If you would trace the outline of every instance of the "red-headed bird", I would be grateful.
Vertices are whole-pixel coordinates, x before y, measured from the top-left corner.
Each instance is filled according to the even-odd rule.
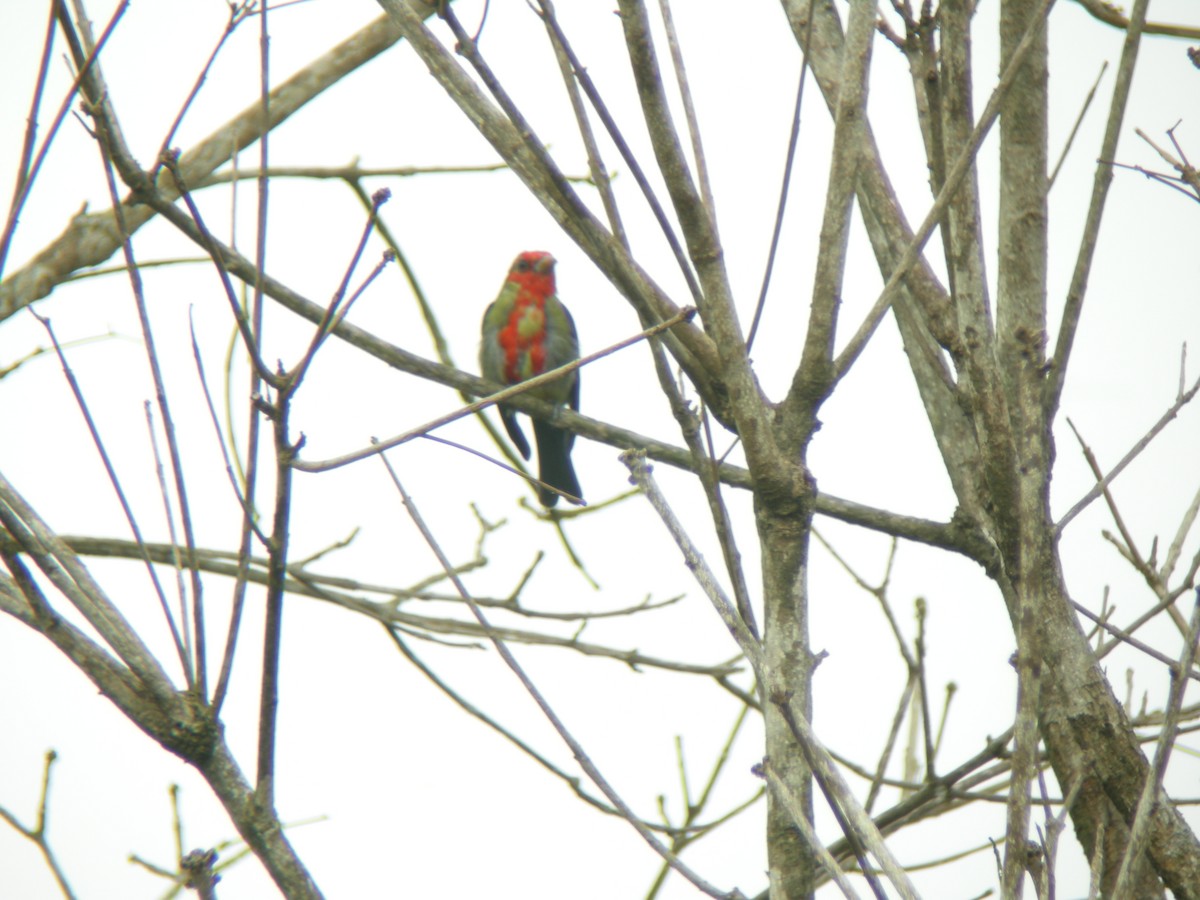
[[[527,251],[517,256],[496,300],[485,310],[480,355],[481,373],[487,380],[510,386],[566,364],[579,357],[579,344],[572,317],[556,295],[554,257],[543,251]],[[582,500],[582,494],[570,457],[574,435],[540,419],[532,419],[538,454],[540,481]],[[579,409],[579,377],[576,371],[529,391],[533,396],[556,404],[567,403],[574,411]],[[503,403],[497,405],[508,434],[524,459],[530,459],[530,447],[516,420],[516,410]],[[559,495],[539,485],[538,498],[545,507],[555,506]]]

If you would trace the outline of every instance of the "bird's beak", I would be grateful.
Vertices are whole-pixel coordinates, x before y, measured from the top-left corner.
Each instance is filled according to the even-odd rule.
[[[538,273],[543,275],[552,273],[555,265],[556,261],[552,256],[546,255],[538,260],[534,266],[534,270]]]

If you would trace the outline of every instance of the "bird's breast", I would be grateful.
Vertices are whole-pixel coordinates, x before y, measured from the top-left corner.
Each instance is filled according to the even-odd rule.
[[[534,299],[522,298],[515,303],[505,328],[501,331],[500,340],[505,352],[505,379],[510,383],[521,381],[545,371],[545,348],[544,344],[546,320],[543,304]]]

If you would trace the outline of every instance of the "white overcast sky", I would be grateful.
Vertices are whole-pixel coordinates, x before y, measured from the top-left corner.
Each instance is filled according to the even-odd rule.
[[[377,624],[300,598],[287,604],[277,802],[287,822],[326,817],[289,834],[327,897],[636,897],[645,895],[658,861],[624,822],[595,813],[513,747],[458,710],[396,652]],[[169,784],[182,785],[187,850],[235,837],[203,781],[132,726],[43,640],[15,622],[0,618],[0,806],[32,823],[44,752],[58,750],[50,812],[51,842],[80,898],[159,897],[166,885],[126,861],[130,854],[171,865]],[[470,502],[490,521],[508,520],[486,543],[487,568],[468,577],[473,591],[506,596],[541,549],[548,554],[522,598],[538,609],[601,610],[687,594],[669,611],[588,625],[585,639],[708,664],[732,657],[735,649],[646,505],[638,498],[567,527],[600,591],[569,564],[554,533],[517,506],[522,484],[474,456],[416,441],[390,458],[454,561],[470,559],[479,532]],[[1064,419],[1070,417],[1108,468],[1136,441],[1175,399],[1182,346],[1200,347],[1200,261],[1196,203],[1125,170],[1116,174],[1059,425],[1053,511],[1068,510],[1093,480]],[[510,173],[376,179],[393,193],[384,213],[439,315],[456,363],[474,372],[479,318],[517,251],[544,248],[559,258],[559,287],[590,353],[637,331],[635,314]],[[701,121],[731,278],[747,328],[762,276],[800,57],[778,3],[676,3],[675,12]],[[708,682],[555,651],[519,649],[520,658],[626,799],[651,819],[660,793],[677,820],[680,802],[673,739],[683,733],[692,782],[701,783],[737,708]],[[496,157],[402,42],[319,98],[270,136],[273,165],[447,166],[492,163]],[[954,501],[890,320],[824,410],[809,462],[823,491],[944,522]],[[938,764],[952,769],[1011,721],[1015,677],[1007,662],[1014,640],[999,596],[972,564],[902,543],[890,596],[911,639],[913,598],[927,597],[932,706],[949,680],[959,686]],[[59,366],[47,355],[0,381],[0,470],[61,534],[127,535]],[[64,342],[108,335],[69,354],[148,534],[166,539],[142,407],[152,394],[128,280],[116,276],[67,284],[38,304]],[[818,670],[815,723],[827,746],[873,767],[905,677],[879,609],[821,548],[813,547],[811,644],[829,655]],[[235,547],[238,517],[197,384],[188,330],[190,312],[214,383],[232,331],[229,313],[210,266],[188,265],[144,272],[155,332],[186,452],[202,546]],[[133,152],[147,165],[225,23],[225,3],[196,0],[187,4],[133,4],[103,57],[110,92]],[[437,570],[375,460],[320,476],[297,475],[293,555],[303,559],[362,529],[354,542],[318,566],[365,582],[412,586]],[[1051,199],[1051,340],[1074,261],[1122,38],[1064,0],[1051,15],[1052,158],[1056,158],[1103,60],[1110,67]],[[318,359],[293,416],[309,459],[335,455],[414,427],[459,405],[456,397],[333,344]],[[827,166],[829,119],[811,81],[781,254],[753,361],[770,397],[787,390],[806,316]],[[363,223],[362,211],[341,183],[279,181],[272,183],[269,271],[318,303],[334,292]],[[493,0],[481,47],[568,174],[584,174],[585,162],[539,22],[520,0]],[[1158,534],[1161,555],[1197,487],[1200,412],[1190,407],[1116,484],[1116,497],[1144,553]],[[1162,170],[1135,126],[1163,142],[1168,128],[1200,159],[1199,74],[1176,39],[1146,39],[1117,157]],[[19,268],[81,209],[109,206],[95,146],[78,122],[68,119],[38,179],[4,274]],[[921,220],[930,202],[902,59],[880,40],[871,85],[871,122],[911,223]],[[413,646],[459,689],[569,770],[573,761],[494,654],[417,643]],[[0,186],[15,173],[44,27],[45,3],[0,4]],[[583,372],[583,412],[678,445],[680,440],[641,346]],[[612,3],[559,3],[567,31],[642,159],[650,158]],[[1107,586],[1124,622],[1154,601],[1099,531],[1112,523],[1096,504],[1063,537],[1067,580],[1077,600],[1098,608]],[[375,3],[314,0],[272,14],[271,67],[276,83],[380,14]],[[185,150],[257,96],[258,24],[251,20],[231,38],[174,143]],[[762,805],[685,856],[710,882],[751,892],[765,888]],[[392,266],[357,305],[351,318],[409,352],[435,354],[401,273]],[[960,834],[1002,836],[1003,805],[993,804],[909,830],[894,841],[901,860],[910,864],[964,849]],[[636,255],[676,301],[687,301],[683,282],[620,159],[608,148]],[[259,633],[255,593],[228,712],[228,740],[252,777]],[[0,826],[0,897],[53,897],[54,883],[32,844]],[[88,562],[125,611],[165,648],[164,631],[143,572],[125,562]],[[589,501],[604,501],[628,486],[614,448],[579,440],[574,459]],[[842,340],[882,286],[862,230],[856,227],[844,295]],[[995,883],[990,851],[916,881],[927,897],[975,896]],[[736,746],[713,810],[721,811],[755,792],[762,731],[754,720]],[[702,497],[691,481],[659,465],[660,480],[715,568],[719,560]],[[887,540],[824,520],[819,528],[868,579],[883,572]],[[984,0],[977,22],[977,111],[996,75],[995,3]],[[1108,674],[1124,697],[1126,668],[1137,666],[1133,695],[1162,696],[1167,674],[1124,650],[1108,658]],[[0,369],[48,341],[26,312],[0,323]],[[140,261],[199,254],[169,227],[154,222],[134,238]],[[275,889],[252,859],[229,871],[221,898],[263,898]],[[272,313],[267,358],[294,361],[310,329]],[[994,253],[996,135],[980,158],[990,246]],[[757,553],[748,498],[732,499],[753,591]],[[1200,796],[1195,758],[1180,752],[1168,788],[1178,796]],[[1194,2],[1155,0],[1151,18],[1200,26]],[[243,185],[237,200],[237,243],[253,248],[253,187]],[[230,193],[221,188],[201,198],[215,230],[229,237]],[[56,61],[40,118],[43,135],[70,79]],[[494,456],[482,430],[468,418],[441,433]],[[207,580],[211,621],[223,621],[229,582]],[[1067,894],[1086,890],[1076,853],[1063,852]],[[1174,655],[1178,637],[1163,627],[1144,636]],[[696,890],[673,876],[663,897],[696,897]],[[454,4],[464,23],[479,22],[481,2]],[[114,4],[90,3],[93,20],[105,22]]]

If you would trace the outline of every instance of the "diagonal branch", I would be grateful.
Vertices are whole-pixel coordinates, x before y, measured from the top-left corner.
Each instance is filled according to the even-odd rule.
[[[793,480],[791,459],[780,451],[773,438],[767,407],[751,368],[736,311],[713,216],[693,182],[671,114],[651,35],[647,12],[642,0],[620,0],[621,21],[627,50],[651,144],[685,236],[691,260],[697,270],[703,294],[698,304],[706,332],[710,334],[720,360],[719,372],[731,400],[730,416],[736,423],[752,471],[762,479],[784,483]]]
[[[1114,159],[1128,101],[1149,0],[1135,0],[1133,12],[1126,35],[1113,93],[1108,120],[1093,181],[1093,189],[1074,270],[1068,290],[1051,367],[1045,386],[1045,408],[1052,417],[1057,410],[1066,378],[1067,367],[1081,315],[1092,264],[1098,244],[1099,233],[1108,192],[1113,177],[1112,168],[1106,161]]]
[[[73,217],[59,236],[22,268],[0,282],[0,322],[44,296],[79,270],[105,262],[120,248],[121,237],[115,225],[113,209],[95,213],[82,212]],[[397,42],[399,35],[385,17],[381,17],[321,56],[272,91],[268,128],[276,127],[337,82]],[[186,183],[198,184],[239,152],[261,137],[263,128],[260,105],[256,102],[222,125],[180,158],[179,167]],[[124,200],[125,226],[130,235],[155,216],[155,211],[131,198]],[[174,196],[165,177],[159,184],[167,196]],[[427,16],[432,13],[428,6],[413,0],[414,5]]]
[[[914,900],[918,895],[874,823],[850,790],[827,750],[819,741],[802,709],[798,708],[801,699],[784,689],[786,674],[770,666],[764,647],[748,629],[682,525],[661,494],[641,454],[631,452],[622,455],[622,460],[683,555],[688,566],[724,624],[750,664],[766,698],[779,709],[792,732],[796,746],[838,817],[848,839],[874,855],[900,895],[908,900]],[[804,818],[806,811],[797,804],[791,810],[793,818]]]
[[[1189,389],[1180,394],[1175,401],[1154,424],[1143,437],[1138,440],[1114,467],[1060,518],[1055,527],[1056,535],[1060,535],[1067,525],[1081,512],[1105,491],[1112,482],[1149,444],[1177,415],[1180,410],[1200,392],[1200,378]]]
[[[136,676],[145,691],[166,707],[174,690],[170,681],[153,655],[75,555],[53,532],[9,482],[0,474],[0,522],[16,542],[21,551],[29,555],[43,573],[69,600]]]
[[[465,587],[388,461],[385,455],[382,459],[412,520],[435,555],[459,594],[468,605],[500,656],[519,681],[595,785],[647,843],[674,869],[704,893],[712,897],[738,900],[744,896],[737,889],[725,892],[706,881],[675,855],[636,815],[604,777],[584,749],[517,661],[502,639],[495,633],[482,610]]]
[[[595,263],[649,324],[677,314],[678,308],[629,255],[625,248],[595,217],[571,187],[531,129],[518,129],[510,115],[493,104],[407,3],[397,0],[378,0],[430,70],[435,79],[564,230]],[[724,388],[713,374],[720,371],[712,340],[692,325],[679,325],[664,338],[672,352],[719,419],[729,422],[729,404]],[[477,50],[472,50],[472,60],[482,66]]]
[[[875,2],[852,2],[844,53],[835,122],[834,138],[823,220],[820,231],[812,299],[802,357],[782,409],[788,431],[795,430],[806,443],[815,430],[817,411],[827,396],[832,383],[832,365],[838,312],[845,270],[853,201],[861,157],[871,55],[875,26]]]
[[[834,375],[835,380],[840,380],[854,363],[897,297],[899,287],[921,254],[924,246],[943,215],[968,172],[972,169],[977,152],[998,117],[1005,98],[1020,74],[1026,58],[1043,30],[1046,17],[1055,0],[1042,0],[1031,17],[1023,38],[1011,57],[966,145],[947,174],[945,183],[889,278],[883,290],[857,331],[836,359]]]

